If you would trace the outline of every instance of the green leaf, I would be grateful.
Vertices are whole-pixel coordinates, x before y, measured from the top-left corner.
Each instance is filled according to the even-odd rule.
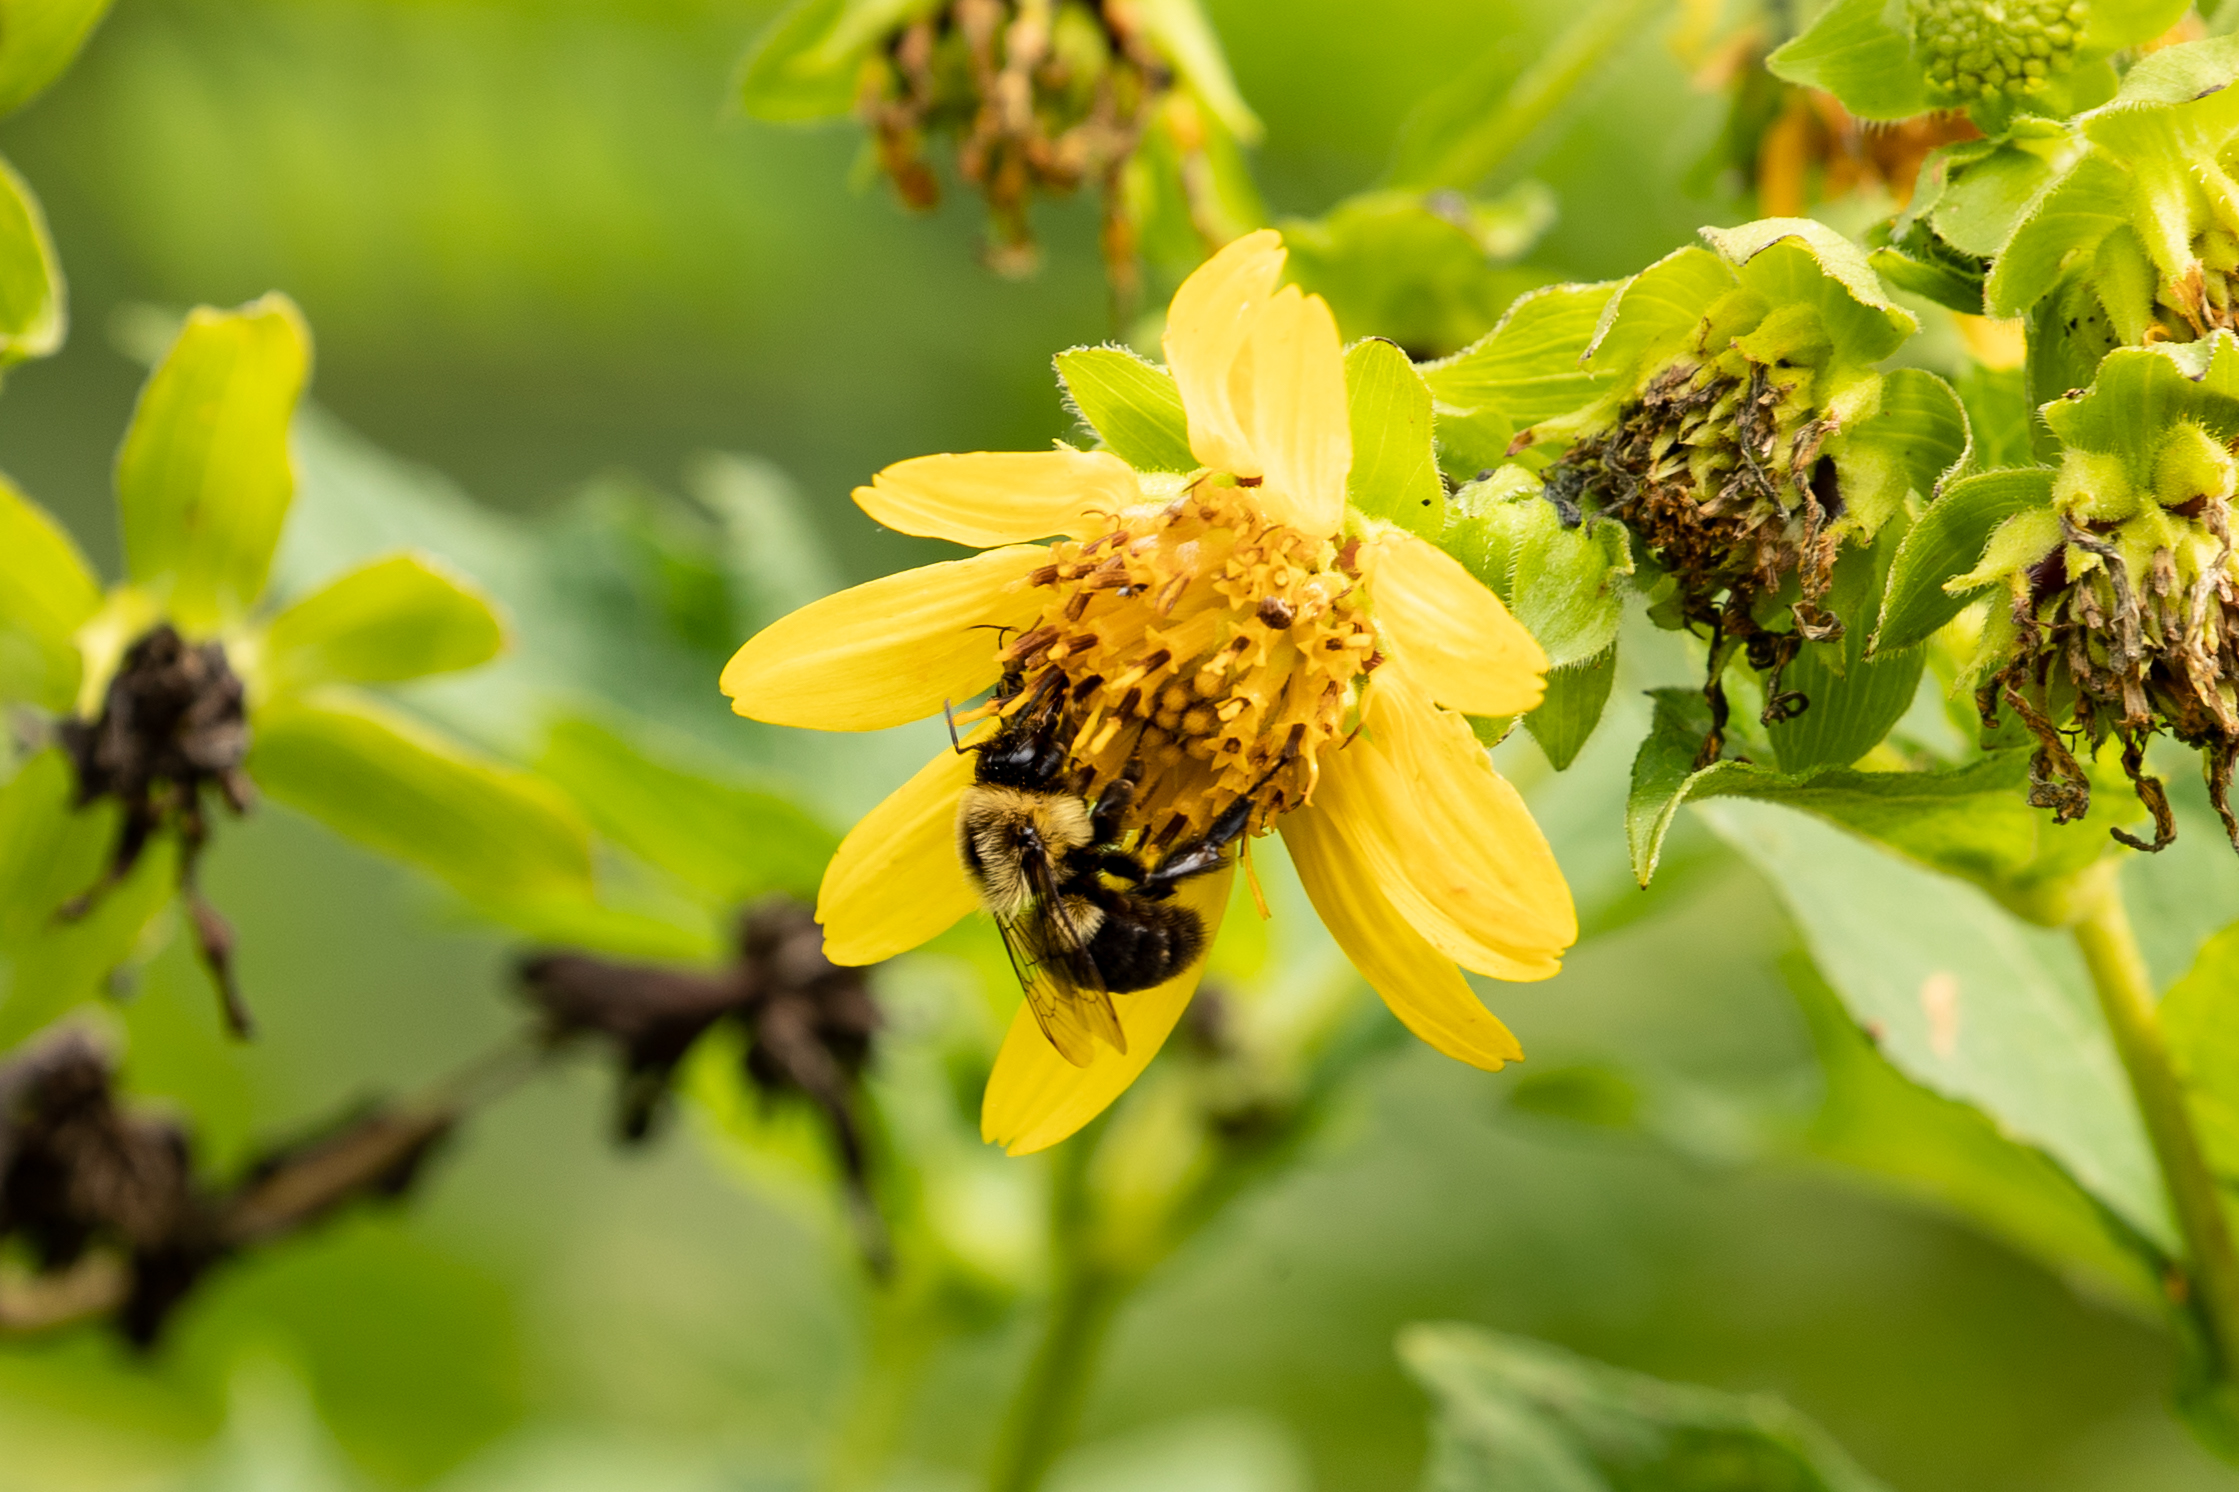
[[[540,771],[569,794],[600,833],[695,889],[725,912],[773,890],[811,900],[838,841],[829,829],[779,794],[683,769],[657,756],[604,725],[577,717],[555,723],[538,764]]]
[[[269,796],[384,854],[420,866],[479,904],[497,907],[554,898],[590,899],[592,887],[588,833],[567,802],[552,787],[523,772],[480,759],[393,710],[334,691],[274,702],[258,712],[248,771]]]
[[[1465,446],[1473,453],[1468,464],[1447,463],[1465,477],[1484,466],[1499,465],[1514,432],[1592,402],[1616,375],[1588,369],[1583,362],[1620,283],[1557,286],[1521,295],[1490,333],[1465,350],[1421,369],[1435,401],[1437,435],[1442,448]]]
[[[1587,349],[1587,363],[1613,383],[1623,383],[1651,358],[1678,350],[1699,330],[1706,307],[1736,285],[1734,269],[1721,255],[1702,248],[1691,246],[1674,251],[1615,288],[1615,294],[1607,301]]]
[[[1987,260],[1997,255],[2054,174],[2050,163],[2036,151],[2010,145],[1951,166],[1943,189],[1928,217],[1938,235],[1961,252]]]
[[[277,615],[266,634],[264,658],[270,687],[284,692],[329,682],[388,682],[474,667],[498,655],[505,643],[504,628],[487,597],[438,562],[418,555],[396,555],[355,569]]]
[[[1176,72],[1232,138],[1249,145],[1260,140],[1262,124],[1240,94],[1214,29],[1198,0],[1135,0],[1132,11],[1134,20],[1156,49],[1174,65]]]
[[[38,202],[22,179],[4,161],[0,161],[0,367],[53,353],[62,345],[66,330],[65,293],[62,273]]]
[[[1980,315],[1983,310],[1983,289],[1980,267],[1952,263],[1939,256],[1917,257],[1903,248],[1886,245],[1871,250],[1867,260],[1884,283],[1906,293],[1916,295],[1962,313]]]
[[[2088,253],[2111,231],[2128,223],[2130,181],[2120,166],[2099,153],[2087,153],[2025,208],[1998,253],[1984,284],[1984,302],[1988,315],[2008,318],[2021,315],[2059,281],[2071,255]]]
[[[2166,993],[2159,1008],[2162,1027],[2174,1061],[2184,1081],[2210,1163],[2227,1181],[2239,1185],[2239,923],[2219,932],[2202,947],[2192,968]]]
[[[1703,228],[1702,237],[1735,266],[1742,284],[1759,292],[1775,308],[1801,303],[1816,306],[1839,357],[1849,362],[1871,363],[1889,355],[1918,329],[1918,321],[1888,298],[1864,251],[1849,239],[1810,218],[1763,219],[1729,229]]]
[[[1432,393],[1403,350],[1389,341],[1373,339],[1355,345],[1346,355],[1345,366],[1353,454],[1348,483],[1348,505],[1435,542],[1446,525],[1445,494],[1432,443]]]
[[[2064,826],[2026,803],[2030,751],[2023,747],[1990,753],[1956,769],[1869,773],[1825,766],[1788,774],[1736,760],[1720,760],[1696,772],[1690,768],[1709,725],[1708,705],[1691,689],[1650,690],[1655,706],[1651,729],[1636,757],[1627,812],[1635,875],[1645,887],[1653,873],[1665,835],[1679,806],[1688,800],[1733,797],[1757,799],[1801,809],[1862,835],[1933,870],[1972,881],[2017,915],[2057,926],[2067,911],[2064,898],[2075,877],[2111,852],[2108,826],[2134,824],[2144,813],[2112,768],[2095,773],[2092,811],[2085,819]]]
[[[1998,524],[2014,514],[2050,504],[2053,473],[2048,467],[1978,473],[1949,484],[1905,535],[1891,570],[1873,645],[1878,652],[1912,648],[1926,640],[1965,609],[1971,596],[1949,594],[1944,582],[1974,570]]]
[[[0,5],[0,114],[11,113],[37,95],[65,70],[108,9],[109,0],[5,0]]]
[[[82,663],[73,635],[101,607],[99,585],[72,539],[54,520],[0,476],[0,700],[24,699],[56,713],[68,711],[77,693]]]
[[[685,480],[687,492],[715,517],[723,539],[723,565],[734,637],[745,637],[798,608],[840,589],[844,581],[797,484],[773,463],[759,457],[708,452],[686,463]]]
[[[2201,341],[2185,344],[2159,343],[2143,348],[2117,348],[2104,356],[2089,390],[2048,404],[2041,413],[2047,425],[2066,445],[2121,457],[2134,484],[2151,489],[2154,459],[2171,427],[2179,421],[2195,421],[2223,442],[2239,438],[2239,337],[2220,329]]]
[[[1591,521],[1570,528],[1527,471],[1510,467],[1489,481],[1463,488],[1448,506],[1447,525],[1437,542],[1483,583],[1495,591],[1546,652],[1552,667],[1561,668],[1591,660],[1611,648],[1622,616],[1622,581],[1633,567],[1624,529],[1612,521]]]
[[[1423,99],[1404,122],[1385,185],[1405,188],[1472,187],[1508,161],[1606,64],[1612,53],[1638,36],[1655,0],[1599,0],[1584,10],[1519,74],[1515,74],[1512,43],[1498,42],[1458,77]]]
[[[2063,1274],[2075,1275],[2150,1315],[2160,1307],[2160,1282],[2153,1264],[2108,1222],[2104,1209],[2046,1154],[2010,1139],[1984,1112],[1912,1082],[1895,1068],[1808,959],[1793,953],[1781,961],[1806,1019],[1823,1078],[1823,1098],[1806,1137],[1810,1151],[1822,1159],[1887,1177],[1906,1192],[1963,1217]]]
[[[1735,803],[1706,806],[1703,816],[1719,834],[1758,867],[1795,920],[1814,961],[1855,1019],[1899,1071],[1939,1094],[1979,1107],[2009,1135],[2044,1151],[2133,1229],[2166,1251],[2177,1243],[2160,1177],[2117,1058],[2068,943],[2056,934],[2025,929],[1974,888],[1924,870],[1828,825],[1770,804]]]
[[[1401,1359],[1434,1400],[1437,1413],[1421,1492],[1617,1492],[1700,1489],[1704,1492],[1885,1492],[1826,1433],[1771,1394],[1736,1395],[1654,1379],[1587,1360],[1555,1346],[1460,1324],[1423,1324],[1403,1329],[1397,1345]]]
[[[1953,385],[1965,408],[1971,442],[1969,466],[1978,472],[2026,466],[2033,463],[2031,431],[2036,416],[2027,396],[2025,374],[2021,368],[1992,369],[1972,363],[1959,374]]]
[[[1848,766],[1877,747],[1913,704],[1926,661],[1920,648],[1866,659],[1864,622],[1850,627],[1839,645],[1845,666],[1838,671],[1824,657],[1831,647],[1807,644],[1783,674],[1783,688],[1799,692],[1810,702],[1801,715],[1765,727],[1783,771],[1793,773],[1820,766]]]
[[[188,631],[205,631],[246,613],[260,595],[293,493],[293,476],[287,443],[290,418],[309,369],[309,335],[293,303],[276,293],[231,313],[197,308],[143,389],[118,459],[116,475],[127,569],[133,580],[167,597],[171,613]]]
[[[1549,670],[1543,702],[1524,717],[1523,723],[1557,772],[1569,769],[1599,723],[1611,691],[1616,673],[1616,647],[1614,642],[1604,652],[1586,661]]]
[[[121,817],[114,801],[76,808],[74,772],[62,751],[49,749],[31,758],[0,789],[0,1050],[13,1045],[69,1008],[101,995],[111,973],[135,959],[148,939],[153,921],[172,899],[178,871],[175,839],[164,835],[151,844],[125,879],[99,895],[81,917],[63,917],[64,907],[100,884],[109,864]]]
[[[1766,68],[1787,82],[1831,92],[1850,113],[1864,119],[1890,122],[1923,113],[1933,107],[1922,70],[1913,58],[1909,35],[1888,20],[1884,0],[1838,0],[1819,12],[1808,28],[1767,57]]]
[[[772,122],[800,122],[848,116],[853,111],[860,81],[859,63],[878,38],[934,7],[932,0],[799,0],[774,19],[757,39],[741,66],[736,97],[747,115]]]
[[[1054,361],[1067,395],[1082,419],[1110,451],[1140,471],[1189,472],[1200,466],[1189,445],[1187,419],[1173,375],[1120,347],[1082,347],[1059,354]]]

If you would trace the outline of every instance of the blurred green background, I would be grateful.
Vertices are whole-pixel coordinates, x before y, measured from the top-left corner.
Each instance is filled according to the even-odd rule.
[[[74,335],[62,356],[15,371],[0,402],[0,462],[116,572],[108,466],[142,371],[125,353],[139,308],[234,302],[275,287],[299,299],[318,337],[317,400],[371,441],[544,528],[580,489],[678,488],[703,452],[756,452],[793,477],[845,581],[935,553],[874,529],[845,494],[885,462],[929,451],[1032,447],[1066,431],[1049,355],[1112,335],[1085,203],[1044,213],[1049,265],[1024,284],[984,273],[969,198],[922,220],[849,183],[855,136],[757,126],[724,113],[727,78],[769,7],[735,2],[123,0],[71,74],[0,134],[0,146],[43,197],[72,287]],[[1665,1377],[1782,1392],[1902,1492],[2174,1492],[2228,1485],[2161,1409],[2175,1366],[2163,1338],[1966,1229],[1834,1173],[1772,1158],[1739,1120],[1678,1153],[1510,1108],[1519,1073],[1478,1074],[1409,1044],[1385,1059],[1334,1132],[1169,1265],[1126,1314],[1062,1486],[1350,1492],[1411,1486],[1424,1446],[1425,1405],[1391,1354],[1396,1328],[1425,1318],[1479,1320]],[[149,1362],[93,1337],[0,1348],[0,1489],[441,1487],[449,1492],[793,1488],[809,1481],[853,1362],[851,1267],[680,1126],[643,1154],[609,1147],[605,1076],[586,1065],[547,1077],[473,1124],[408,1212],[356,1217],[217,1277]],[[126,1006],[132,1087],[189,1113],[221,1159],[330,1110],[341,1099],[430,1079],[519,1021],[505,984],[509,948],[426,885],[269,806],[219,835],[207,883],[240,927],[242,976],[266,1035],[243,1049],[218,1036],[200,974],[174,945]],[[1763,882],[1698,830],[1650,897],[1623,883],[1616,804],[1627,746],[1609,726],[1577,769],[1550,780],[1522,741],[1507,748],[1577,885],[1592,934],[1556,982],[1490,991],[1539,1069],[1602,1060],[1663,1073],[1743,1109],[1809,1112],[1817,1070],[1780,962],[1796,940]],[[1269,126],[1254,163],[1275,212],[1310,214],[1374,181],[1411,103],[1496,46],[1520,70],[1567,8],[1464,0],[1212,0],[1240,84]],[[1554,187],[1561,215],[1531,262],[1570,279],[1625,274],[1733,211],[1678,186],[1721,123],[1652,29],[1517,164]],[[741,761],[778,767],[836,820],[876,799],[928,744],[922,733],[827,756],[735,723],[713,686],[725,638],[680,634],[663,670],[628,659],[588,682]],[[895,1486],[970,1486],[1029,1336],[1026,1318],[945,1353],[907,1436]]]

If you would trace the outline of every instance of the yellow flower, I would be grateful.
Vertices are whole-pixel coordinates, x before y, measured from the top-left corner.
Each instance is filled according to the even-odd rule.
[[[1164,347],[1186,414],[1194,474],[1138,472],[1111,453],[1072,450],[932,456],[893,465],[853,497],[879,523],[986,551],[857,586],[788,615],[745,644],[721,677],[738,713],[772,723],[827,730],[876,730],[929,716],[1011,678],[1025,689],[978,714],[1056,698],[1078,793],[1091,800],[1132,764],[1138,786],[1126,825],[1137,852],[1156,856],[1249,795],[1252,830],[1279,827],[1312,904],[1352,962],[1414,1034],[1451,1056],[1490,1071],[1523,1054],[1513,1035],[1475,997],[1456,965],[1511,981],[1549,978],[1577,933],[1570,893],[1516,790],[1494,772],[1463,714],[1498,717],[1529,711],[1543,695],[1545,654],[1495,597],[1439,548],[1346,507],[1352,453],[1342,347],[1326,303],[1278,284],[1285,254],[1271,230],[1239,239],[1188,278],[1171,305]],[[974,756],[945,750],[855,827],[828,868],[817,907],[834,962],[859,965],[893,956],[937,936],[978,906],[956,845],[959,796],[973,780]],[[1060,1142],[1108,1106],[1155,1056],[1195,989],[1198,969],[1117,1001],[1125,1049],[1098,1046],[1081,1066],[1056,1051],[1022,1003],[983,1100],[983,1134],[1019,1155]],[[1176,895],[1215,931],[1230,883],[1228,870],[1181,883]]]

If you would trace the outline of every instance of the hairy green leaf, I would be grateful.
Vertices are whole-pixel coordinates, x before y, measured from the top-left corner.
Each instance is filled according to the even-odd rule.
[[[476,588],[441,564],[419,555],[397,555],[354,570],[279,613],[266,633],[265,660],[271,686],[285,691],[330,682],[388,682],[474,667],[496,656],[505,644],[505,629],[490,603]]]
[[[55,712],[68,710],[77,692],[82,662],[73,635],[101,607],[101,593],[94,576],[68,532],[0,476],[0,700],[23,699]]]
[[[2086,155],[2022,210],[1985,279],[1983,296],[1987,313],[1999,317],[2019,316],[2057,283],[2070,255],[2089,252],[2112,230],[2127,223],[2128,180],[2120,165],[2095,152]]]
[[[310,364],[308,333],[292,302],[276,293],[229,313],[200,308],[191,314],[172,347],[144,387],[118,459],[116,474],[127,568],[132,579],[164,597],[173,616],[189,631],[205,631],[245,613],[260,595],[294,490],[287,428]]]
[[[1557,771],[1567,770],[1576,759],[1600,721],[1614,683],[1617,651],[1614,641],[1602,653],[1584,661],[1549,670],[1543,702],[1523,718],[1524,725]]]
[[[1850,113],[1864,119],[1892,122],[1925,112],[1932,107],[1923,71],[1913,57],[1909,35],[1888,20],[1884,0],[1836,0],[1820,12],[1803,32],[1776,50],[1766,59],[1766,67],[1783,80],[1832,93]]]
[[[1447,468],[1466,478],[1483,466],[1499,465],[1514,432],[1591,402],[1615,377],[1587,369],[1583,361],[1619,284],[1607,283],[1557,286],[1521,295],[1491,332],[1467,349],[1421,369],[1435,401],[1437,438],[1448,455]],[[1460,463],[1452,457],[1462,449],[1469,453]]]
[[[1947,593],[1944,582],[1975,569],[1994,530],[2010,515],[2049,504],[2054,473],[2047,467],[1977,473],[1949,484],[1905,535],[1891,570],[1873,643],[1877,652],[1907,649],[1922,643],[1961,612],[1972,597]]]
[[[1371,339],[1355,345],[1345,356],[1345,370],[1352,442],[1352,462],[1348,479],[1348,505],[1435,542],[1446,525],[1445,494],[1432,443],[1432,394],[1404,351],[1389,341]]]
[[[1702,1489],[1706,1492],[1884,1492],[1824,1431],[1770,1394],[1737,1395],[1667,1382],[1597,1363],[1548,1344],[1456,1323],[1408,1326],[1399,1336],[1398,1355],[1435,1402],[1433,1441],[1420,1492],[1617,1492],[1621,1489]]]
[[[2047,425],[2067,446],[2119,456],[2134,484],[2151,489],[2155,458],[2172,426],[2181,421],[2196,422],[2222,442],[2239,438],[2239,337],[2221,328],[2199,342],[2114,349],[2103,358],[2091,386],[2079,394],[2049,403],[2041,413]]]
[[[1590,521],[1570,527],[1528,473],[1512,468],[1483,483],[1463,488],[1449,506],[1446,527],[1437,542],[1501,598],[1541,645],[1553,667],[1562,668],[1589,660],[1609,650],[1622,616],[1622,581],[1633,569],[1624,529],[1611,521]]]
[[[588,832],[556,790],[531,775],[481,759],[391,709],[334,691],[277,701],[259,711],[248,769],[260,789],[368,847],[428,870],[477,903],[497,908],[559,896],[589,900],[592,888]]]
[[[1201,465],[1190,448],[1186,415],[1173,375],[1125,349],[1114,347],[1083,347],[1058,354],[1055,362],[1067,395],[1082,418],[1109,450],[1141,471],[1189,472]]]

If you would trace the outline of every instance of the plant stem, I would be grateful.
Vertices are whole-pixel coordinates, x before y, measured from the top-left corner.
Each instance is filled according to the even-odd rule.
[[[990,1466],[990,1492],[1035,1492],[1076,1432],[1110,1327],[1132,1280],[1099,1260],[1088,1181],[1091,1164],[1108,1125],[1108,1114],[1057,1150],[1051,1184],[1051,1215],[1056,1281],[1042,1335],[1008,1411]]]
[[[2072,932],[2090,973],[2099,1003],[2128,1075],[2185,1241],[2187,1299],[2205,1330],[2218,1378],[2239,1376],[2239,1260],[2215,1178],[2207,1166],[2188,1103],[2161,1032],[2153,986],[2130,923],[2117,876],[2107,876],[2103,893],[2092,901]]]

